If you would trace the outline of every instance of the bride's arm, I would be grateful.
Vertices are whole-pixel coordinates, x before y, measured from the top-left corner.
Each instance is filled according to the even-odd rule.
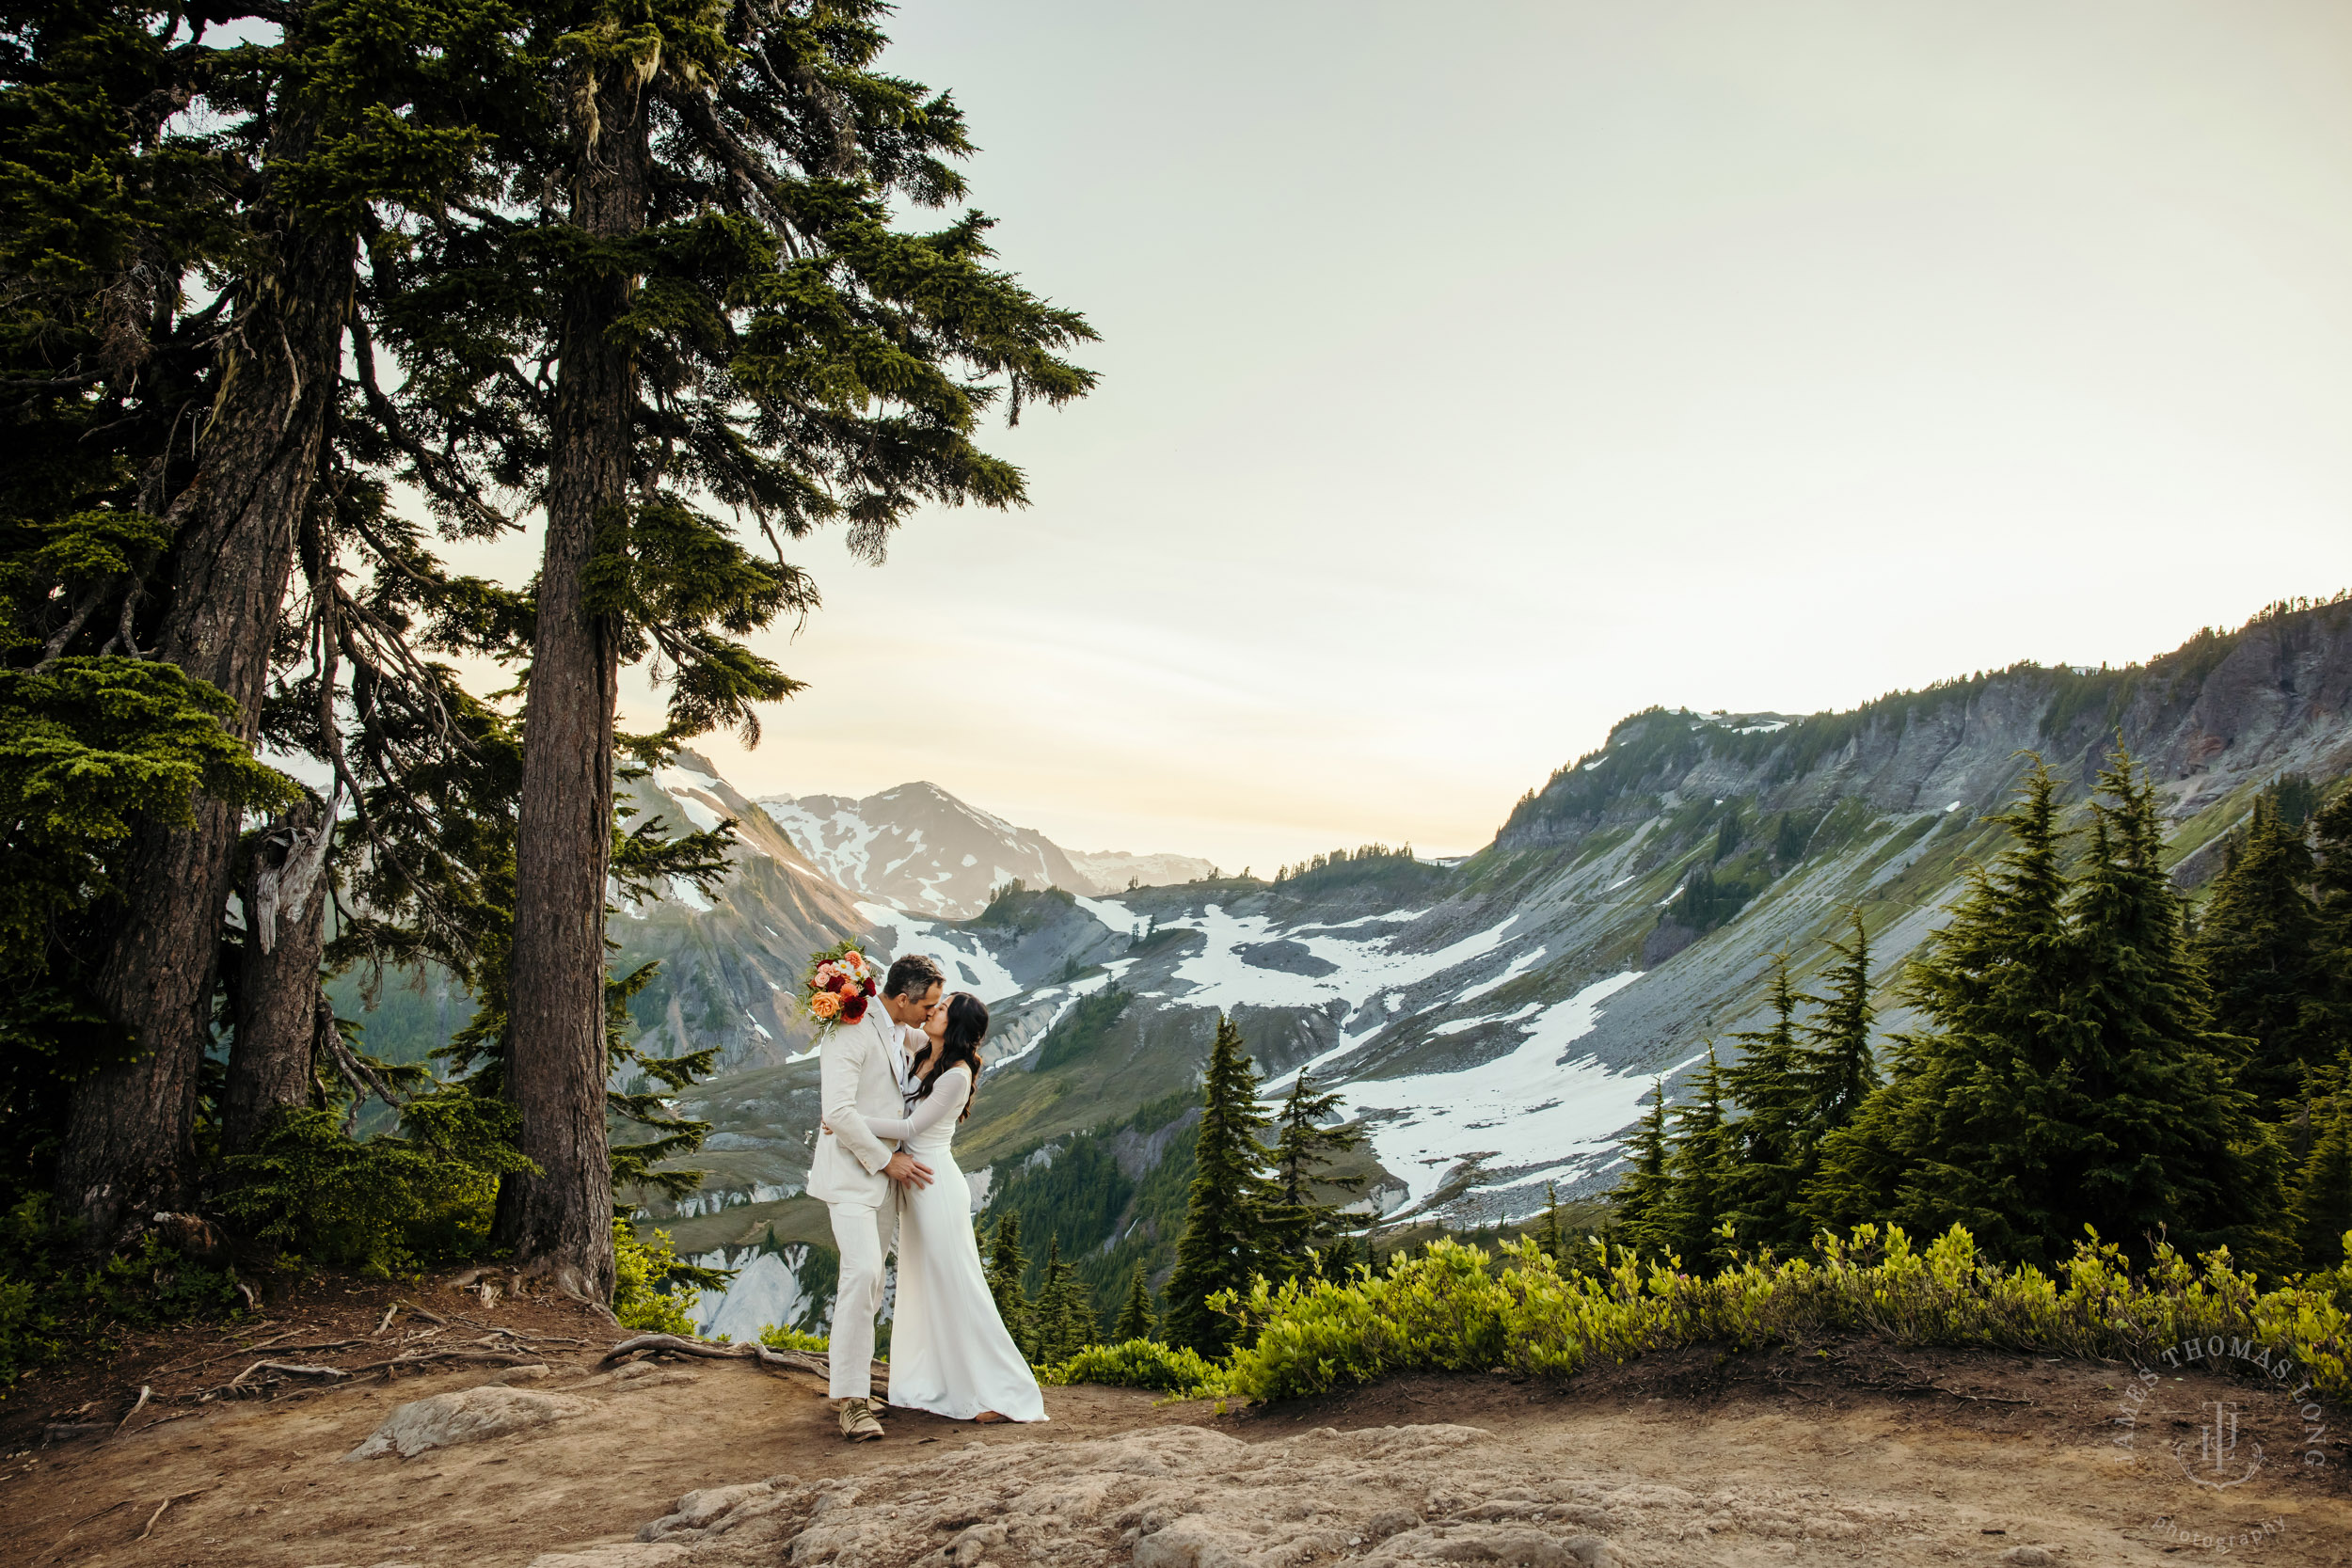
[[[866,1117],[866,1127],[879,1136],[904,1142],[929,1130],[946,1117],[960,1111],[969,1094],[970,1077],[968,1069],[959,1065],[943,1073],[929,1096],[918,1101],[912,1115],[903,1118]]]

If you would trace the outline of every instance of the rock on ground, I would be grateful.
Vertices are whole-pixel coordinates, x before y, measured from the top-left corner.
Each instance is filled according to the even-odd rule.
[[[584,1414],[596,1407],[594,1402],[570,1396],[487,1385],[406,1402],[395,1408],[370,1436],[342,1457],[348,1463],[395,1453],[405,1460],[428,1449],[475,1442]]]
[[[1581,1476],[1540,1465],[1475,1427],[1436,1424],[1341,1433],[1326,1428],[1283,1441],[1249,1444],[1208,1428],[1162,1426],[1097,1440],[946,1449],[877,1474],[801,1484],[789,1477],[689,1493],[638,1539],[678,1550],[676,1568],[831,1564],[837,1568],[892,1568],[917,1560],[960,1568],[1130,1563],[1136,1568],[1281,1568],[1333,1557],[1396,1568],[1643,1568],[1749,1560],[1760,1543],[1781,1551],[1802,1542],[1887,1543],[1922,1534],[1927,1525],[1910,1507],[1839,1499],[1827,1488],[1737,1486],[1702,1493],[1608,1475]],[[544,1557],[533,1568],[606,1568],[584,1545]],[[636,1560],[613,1557],[611,1568],[636,1568]]]

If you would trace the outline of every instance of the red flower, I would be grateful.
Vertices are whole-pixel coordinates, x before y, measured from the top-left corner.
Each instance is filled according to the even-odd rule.
[[[842,1004],[840,1009],[840,1018],[845,1022],[853,1024],[861,1022],[866,1013],[868,1005],[863,992],[849,996]]]
[[[869,997],[875,994],[877,990],[877,984],[873,979],[869,978],[864,982],[862,994]]]

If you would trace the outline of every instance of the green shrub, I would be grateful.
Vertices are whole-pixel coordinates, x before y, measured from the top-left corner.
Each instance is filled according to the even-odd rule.
[[[758,1334],[759,1342],[770,1349],[826,1354],[829,1351],[829,1338],[825,1336],[807,1333],[787,1325],[768,1324],[762,1326]]]
[[[2340,1398],[2352,1394],[2352,1272],[2303,1278],[2265,1293],[2221,1251],[2192,1261],[2161,1243],[2146,1275],[2133,1275],[2119,1247],[2086,1241],[2055,1279],[2031,1267],[2011,1269],[1981,1262],[1970,1234],[1957,1226],[1921,1251],[1900,1228],[1862,1226],[1846,1241],[1825,1237],[1819,1259],[1745,1261],[1705,1278],[1620,1254],[1588,1275],[1568,1275],[1528,1239],[1488,1253],[1444,1240],[1378,1274],[1365,1269],[1345,1284],[1306,1278],[1219,1296],[1214,1304],[1242,1321],[1245,1338],[1226,1374],[1232,1392],[1259,1401],[1306,1396],[1411,1371],[1491,1370],[1565,1379],[1593,1358],[1619,1364],[1645,1352],[1707,1341],[1747,1348],[1830,1332],[1875,1332],[1899,1343],[1975,1346],[2120,1359],[2153,1356],[2186,1338],[2220,1335],[2253,1338],[2295,1354],[2314,1386]]]
[[[45,1196],[34,1195],[0,1215],[0,1399],[27,1371],[61,1359],[79,1347],[110,1354],[106,1330],[118,1325],[147,1327],[209,1315],[238,1316],[241,1305],[232,1271],[198,1264],[149,1234],[134,1252],[108,1258],[92,1269],[74,1263],[68,1251],[72,1228],[51,1219]]]
[[[616,1268],[612,1309],[623,1328],[691,1337],[696,1329],[689,1310],[699,1302],[699,1289],[676,1285],[674,1276],[681,1267],[667,1230],[654,1229],[650,1242],[641,1240],[629,1221],[616,1217],[613,1231]]]
[[[1091,1346],[1067,1360],[1043,1370],[1042,1380],[1051,1385],[1090,1384],[1157,1390],[1183,1399],[1219,1397],[1228,1391],[1226,1370],[1188,1347],[1172,1347],[1157,1341],[1137,1338],[1118,1344]]]
[[[381,1277],[476,1258],[485,1252],[501,1174],[534,1168],[514,1147],[517,1113],[501,1101],[453,1089],[410,1101],[403,1110],[402,1132],[355,1142],[327,1111],[284,1106],[274,1112],[249,1152],[226,1158],[219,1209],[254,1241],[312,1263],[350,1268]]]

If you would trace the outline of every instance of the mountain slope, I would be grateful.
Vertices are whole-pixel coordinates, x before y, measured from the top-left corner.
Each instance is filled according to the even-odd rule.
[[[761,797],[756,803],[804,856],[845,889],[897,908],[945,918],[967,918],[979,912],[995,891],[1012,880],[1092,893],[1124,887],[1142,870],[1180,865],[1208,866],[1183,857],[1108,855],[1073,858],[1034,830],[1020,828],[961,800],[929,782],[916,782],[856,800],[826,795]]]
[[[996,1009],[995,1062],[959,1148],[995,1201],[1025,1205],[1055,1163],[1124,1147],[1122,1202],[1063,1238],[1100,1275],[1129,1257],[1164,1260],[1170,1205],[1151,1195],[1220,1010],[1238,1021],[1273,1091],[1302,1065],[1338,1087],[1371,1137],[1378,1208],[1465,1224],[1529,1212],[1552,1182],[1566,1196],[1598,1189],[1642,1094],[1756,1015],[1769,956],[1787,949],[1804,975],[1820,965],[1820,940],[1860,908],[1888,978],[1957,892],[1964,863],[1998,851],[1999,832],[1986,825],[2037,750],[2065,777],[2085,780],[2120,734],[2162,786],[2179,874],[2195,880],[2260,790],[2288,771],[2333,781],[2352,766],[2352,604],[2270,614],[2234,632],[2206,633],[2148,665],[2090,672],[2024,665],[1822,716],[1637,714],[1521,802],[1486,850],[1454,867],[1391,856],[1343,861],[1280,883],[1233,879],[1136,890],[1104,898],[1054,891],[1012,895],[966,923],[932,922],[867,906],[891,951],[936,951]],[[680,1228],[680,1243],[715,1253],[824,1239],[808,1204],[716,1185]],[[755,1116],[781,1139],[813,1120],[814,1064],[715,1085],[691,1102],[724,1127]],[[768,1191],[798,1180],[793,1152],[771,1166]]]

